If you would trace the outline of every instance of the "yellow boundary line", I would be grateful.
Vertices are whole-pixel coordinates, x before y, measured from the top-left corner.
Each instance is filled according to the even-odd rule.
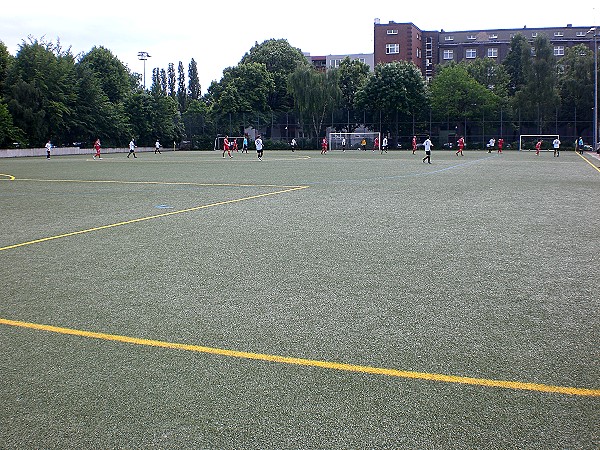
[[[600,172],[600,167],[599,167],[595,165],[590,161],[583,155],[576,152],[576,154],[592,167],[597,171]]]
[[[308,186],[296,186],[287,188],[282,190],[229,200],[203,205],[193,207],[180,210],[167,212],[159,214],[120,222],[91,228],[33,240],[16,244],[0,247],[0,251],[8,250],[25,246],[78,235],[98,231],[135,223],[191,212],[212,207],[236,203],[244,201],[266,197],[285,193],[308,188]],[[59,180],[62,182],[67,182],[67,180]],[[128,183],[138,183],[136,182],[125,182]],[[38,181],[36,180],[27,180],[30,181]],[[50,181],[48,180],[39,180],[42,181]]]
[[[169,342],[81,330],[0,318],[0,324],[11,326],[74,336],[146,346],[210,354],[234,358],[318,368],[392,377],[471,385],[487,387],[510,389],[579,396],[600,397],[600,389],[592,389],[550,385],[542,384],[468,377],[422,372],[409,371],[333,362],[248,352],[216,348],[203,346]]]

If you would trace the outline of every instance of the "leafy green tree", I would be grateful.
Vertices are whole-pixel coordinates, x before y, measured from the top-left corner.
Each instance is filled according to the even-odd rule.
[[[9,67],[13,59],[8,50],[5,44],[0,40],[0,98],[5,91],[5,85],[8,74]]]
[[[76,137],[75,141],[82,141],[90,143],[97,138],[101,138],[104,143],[109,134],[113,137],[114,128],[116,124],[111,120],[113,105],[102,88],[102,84],[90,66],[88,62],[81,62],[76,65],[78,99],[75,109],[75,115],[74,134]]]
[[[300,65],[296,69],[289,77],[288,84],[289,91],[294,99],[295,105],[304,125],[309,126],[308,130],[312,137],[317,137],[323,134],[325,120],[340,103],[342,94],[339,85],[338,70],[331,70],[324,72],[318,71],[307,65]]]
[[[14,126],[12,115],[10,113],[7,106],[3,101],[4,94],[6,86],[6,82],[8,75],[9,67],[13,59],[4,43],[0,41],[0,146],[7,146],[15,142],[22,142],[24,138],[23,132]]]
[[[160,78],[161,92],[163,96],[167,96],[168,88],[167,78],[167,74],[165,70],[161,68],[160,73]]]
[[[287,40],[283,39],[270,39],[254,46],[244,55],[240,62],[241,64],[254,63],[261,63],[265,65],[266,69],[272,76],[274,83],[274,90],[269,94],[268,103],[272,111],[289,111],[293,105],[293,100],[290,95],[287,88],[287,82],[288,76],[294,72],[297,66],[308,66],[310,65],[300,49],[291,46]]]
[[[10,146],[14,141],[19,143],[24,142],[24,135],[21,130],[14,126],[12,117],[10,113],[6,104],[0,102],[0,148]]]
[[[152,74],[152,84],[150,90],[151,94],[155,96],[167,96],[166,77],[166,73],[164,69],[154,68]]]
[[[186,108],[187,93],[185,81],[185,75],[183,63],[180,61],[178,65],[178,81],[177,98],[180,112],[184,112]]]
[[[185,127],[185,134],[193,140],[194,138],[205,134],[208,130],[212,130],[212,123],[209,117],[209,108],[202,100],[192,100],[188,106],[187,110],[182,115],[182,121]]]
[[[137,84],[135,76],[132,76],[126,66],[109,50],[103,47],[93,47],[92,50],[80,58],[79,62],[83,64],[87,64],[96,75],[101,84],[102,89],[112,103],[122,102],[132,91]]]
[[[78,141],[91,142],[99,137],[105,145],[120,145],[126,143],[130,138],[130,126],[124,111],[124,102],[134,91],[139,89],[136,79],[123,64],[111,51],[102,47],[94,47],[91,51],[81,57],[76,65],[78,101],[75,110],[75,117],[76,127],[73,139]]]
[[[429,101],[424,79],[419,69],[411,62],[402,61],[377,65],[374,73],[357,92],[355,98],[355,107],[366,112],[370,116],[373,123],[381,123],[381,132],[385,133],[393,131],[396,123],[428,109]]]
[[[592,120],[593,102],[593,95],[590,95],[594,88],[594,58],[593,53],[586,45],[582,44],[566,49],[565,54],[559,61],[559,71],[558,84],[561,100],[561,116],[566,118],[581,117],[576,132],[579,136],[586,125],[584,122]]]
[[[438,120],[448,120],[456,123],[460,121],[479,122],[485,114],[495,110],[500,103],[500,97],[487,87],[478,82],[468,71],[466,64],[445,65],[433,79],[430,86],[432,112]],[[467,135],[467,129],[463,133]]]
[[[181,116],[178,110],[178,105],[176,100],[167,96],[162,96],[158,97],[154,97],[152,102],[151,119],[151,125],[153,137],[152,140],[159,139],[165,142],[180,141],[184,134],[184,127],[180,117]]]
[[[188,88],[189,100],[197,100],[200,98],[201,90],[196,60],[192,59],[189,65],[188,72]]]
[[[512,37],[509,52],[502,64],[505,68],[510,78],[509,89],[509,95],[512,97],[525,83],[525,77],[524,68],[531,56],[531,46],[523,34],[519,33]]]
[[[153,98],[148,92],[136,92],[128,97],[125,102],[125,108],[129,125],[129,130],[132,138],[136,139],[139,145],[149,145],[153,140],[154,136],[152,124],[152,116]]]
[[[137,141],[139,145],[152,145],[157,138],[165,142],[180,141],[183,135],[184,128],[182,123],[177,100],[167,96],[156,96],[152,95],[147,92],[136,92],[128,97],[125,103],[126,113],[130,126],[128,129],[131,135],[129,138],[134,137]]]
[[[175,69],[173,63],[169,63],[168,65],[167,74],[167,88],[168,96],[175,98],[176,96],[176,88],[177,82]]]
[[[466,63],[461,62],[460,64],[464,64],[468,74],[476,80],[480,84],[486,87],[500,98],[506,100],[508,99],[511,80],[505,66],[498,64],[493,58],[478,58]]]
[[[210,86],[206,97],[208,101],[212,118],[218,122],[227,117],[231,119],[232,126],[239,127],[245,127],[249,123],[244,123],[244,119],[249,121],[251,117],[260,116],[261,120],[265,120],[270,110],[268,99],[275,86],[272,74],[268,72],[264,64],[260,63],[241,63],[236,66],[225,69],[222,78],[218,83],[214,82]],[[232,133],[236,130],[228,130]]]
[[[23,42],[10,68],[7,79],[6,100],[15,126],[23,130],[32,145],[41,145],[50,137],[60,144],[71,142],[72,137],[73,112],[77,97],[75,89],[75,69],[74,58],[69,49],[64,52],[59,43],[55,44],[31,38],[29,43]]]
[[[370,69],[368,65],[356,59],[351,61],[349,57],[345,57],[340,64],[338,73],[339,77],[339,85],[341,92],[341,108],[345,109],[347,113],[346,117],[353,117],[353,123],[346,123],[346,131],[350,132],[356,128],[359,124],[354,119],[354,115],[350,116],[349,111],[353,110],[354,106],[354,101],[357,91],[365,84],[369,77]],[[347,118],[346,122],[350,122]],[[341,120],[342,124],[345,121]]]
[[[545,123],[552,118],[556,117],[557,109],[560,104],[560,99],[557,86],[557,77],[556,62],[550,42],[544,34],[536,38],[533,43],[534,53],[530,58],[524,61],[524,69],[525,83],[516,93],[514,99],[515,108],[519,109],[523,117],[537,123],[540,134]]]
[[[162,95],[162,89],[160,77],[160,69],[158,68],[154,68],[152,72],[152,82],[150,90],[151,94],[155,96],[159,96]]]

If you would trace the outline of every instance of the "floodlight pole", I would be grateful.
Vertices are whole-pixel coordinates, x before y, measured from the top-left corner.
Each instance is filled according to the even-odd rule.
[[[594,27],[594,126],[593,124],[594,139],[592,145],[593,150],[599,150],[597,147],[599,141],[598,136],[598,45],[597,41],[598,31],[597,27]]]
[[[597,147],[599,139],[598,132],[598,44],[597,40],[598,34],[598,30],[597,26],[593,26],[587,33],[593,33],[594,37],[594,89],[593,128],[593,135],[592,150],[599,150]]]
[[[146,61],[147,59],[151,57],[152,56],[147,53],[149,52],[142,51],[138,52],[138,59],[143,61],[143,78],[144,90],[146,87],[146,77],[145,79],[146,71],[145,67]]]

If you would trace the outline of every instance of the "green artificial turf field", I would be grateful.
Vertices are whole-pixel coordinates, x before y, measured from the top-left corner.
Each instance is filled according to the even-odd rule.
[[[141,153],[136,161],[114,153],[95,161],[89,156],[0,159],[0,270],[4,284],[0,299],[0,448],[487,448],[598,448],[600,444],[599,298],[598,271],[600,248],[598,201],[600,162],[591,155],[514,152],[466,152],[464,157],[434,149],[431,166],[409,152],[266,152],[262,162],[252,153],[222,159],[220,152]]]

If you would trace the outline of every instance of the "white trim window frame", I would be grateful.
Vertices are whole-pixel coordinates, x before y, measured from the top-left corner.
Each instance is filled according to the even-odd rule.
[[[400,47],[398,43],[390,43],[386,44],[386,54],[398,54],[399,52],[399,47]]]

